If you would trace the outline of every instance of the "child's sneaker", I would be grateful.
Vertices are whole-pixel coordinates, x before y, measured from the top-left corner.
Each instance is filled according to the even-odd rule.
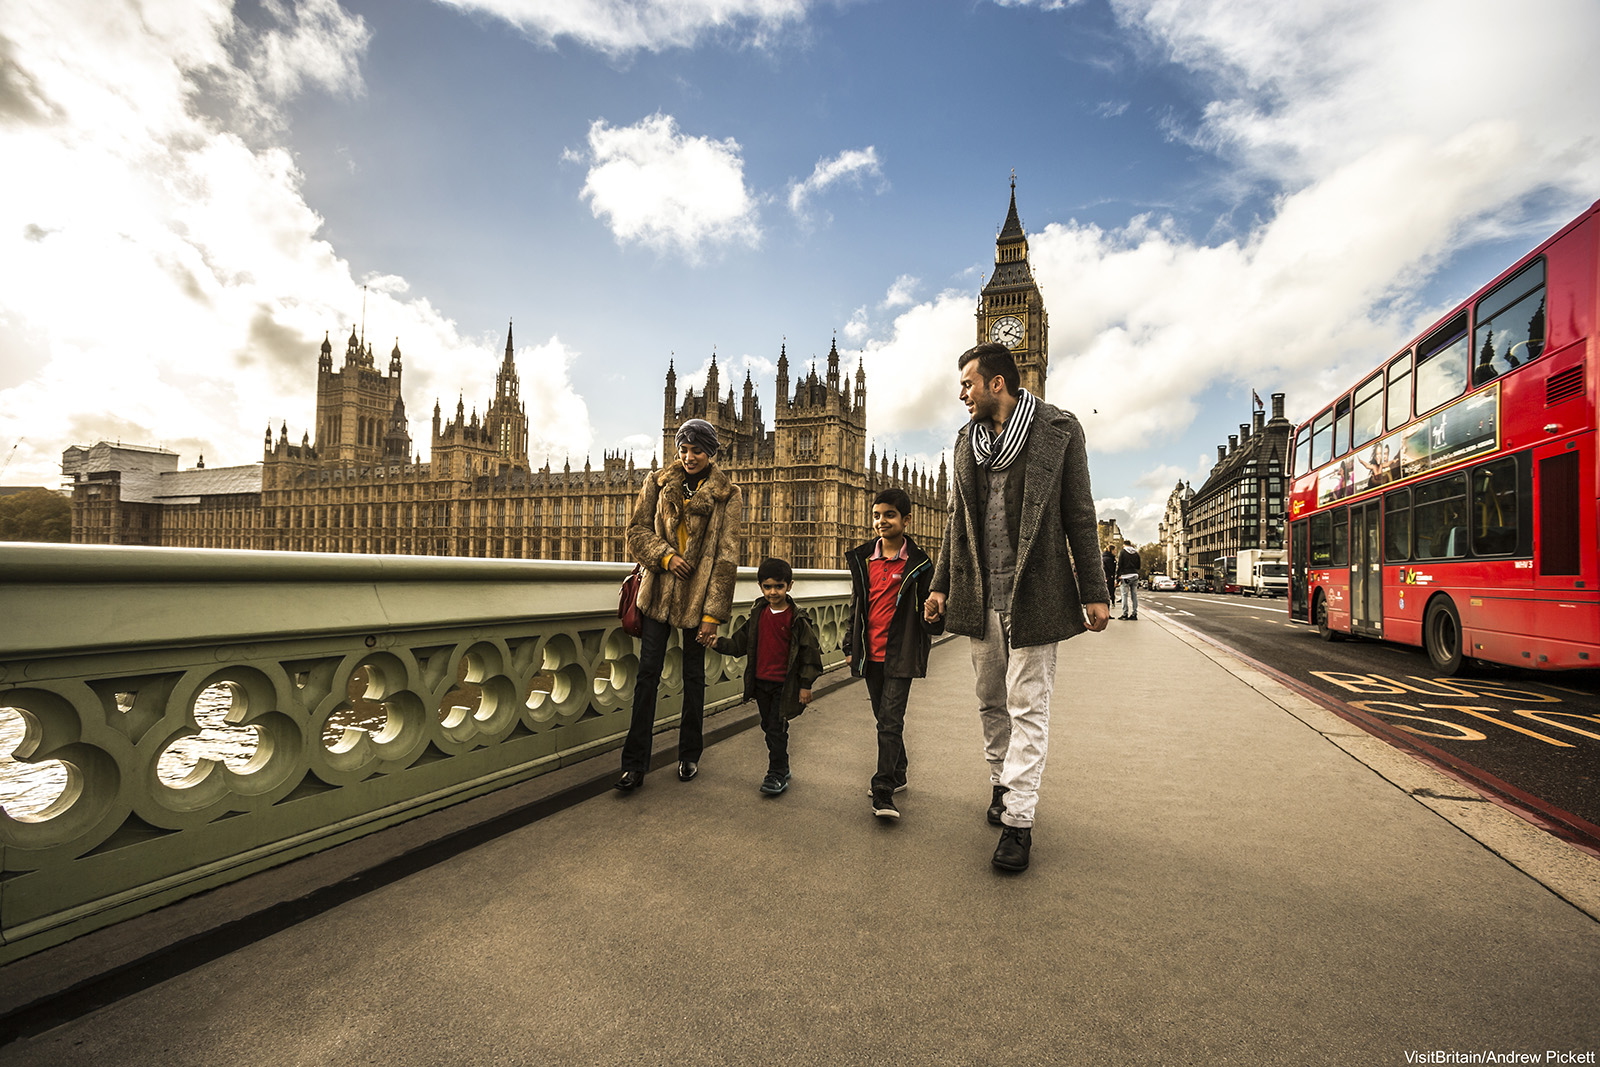
[[[874,815],[883,819],[898,819],[901,814],[890,795],[873,796],[872,805]]]
[[[760,792],[769,796],[776,796],[785,792],[789,785],[791,775],[787,772],[781,772],[769,771],[761,783]]]

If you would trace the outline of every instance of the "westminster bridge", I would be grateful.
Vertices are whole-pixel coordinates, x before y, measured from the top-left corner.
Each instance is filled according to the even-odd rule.
[[[708,746],[700,777],[685,785],[670,773],[682,681],[676,649],[667,657],[653,775],[637,794],[610,791],[638,661],[614,614],[624,565],[0,544],[0,708],[15,732],[15,766],[39,777],[0,817],[0,1064],[681,1063],[1405,1063],[1446,1050],[1591,1055],[1600,1043],[1600,887],[1595,862],[1290,693],[1164,619],[1120,624],[1062,646],[1051,754],[1030,872],[998,875],[966,641],[945,639],[911,694],[910,781],[897,822],[872,819],[864,790],[874,762],[872,712],[837,651],[850,588],[843,571],[799,572],[795,596],[817,621],[829,670],[792,734],[795,785],[779,799],[756,793],[766,756],[736,661],[707,653]],[[736,605],[757,598],[753,571],[742,571]]]

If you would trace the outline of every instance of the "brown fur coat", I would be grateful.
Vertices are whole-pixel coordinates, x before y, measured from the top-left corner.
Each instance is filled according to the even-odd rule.
[[[722,621],[730,619],[737,567],[742,508],[740,491],[714,463],[703,486],[685,502],[684,493],[686,474],[681,462],[676,460],[644,482],[626,531],[630,555],[645,567],[637,604],[644,615],[679,628],[697,628],[706,616]],[[680,524],[687,527],[687,545],[682,554],[695,569],[688,579],[679,579],[661,566],[664,555],[680,552],[677,531]]]

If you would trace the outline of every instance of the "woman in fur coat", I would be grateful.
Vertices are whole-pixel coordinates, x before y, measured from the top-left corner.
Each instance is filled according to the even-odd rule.
[[[677,430],[678,459],[644,482],[626,531],[630,554],[644,569],[638,603],[644,622],[630,728],[622,752],[622,775],[616,787],[627,792],[641,785],[649,766],[658,689],[669,638],[674,629],[681,631],[684,693],[679,735],[678,776],[683,782],[695,778],[703,747],[704,643],[714,640],[719,623],[731,617],[741,515],[740,491],[714,462],[720,446],[715,428],[703,419],[689,419]]]

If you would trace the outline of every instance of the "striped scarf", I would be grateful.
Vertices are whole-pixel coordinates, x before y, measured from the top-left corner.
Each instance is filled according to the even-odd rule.
[[[1020,389],[1017,406],[997,438],[987,421],[975,418],[971,425],[972,431],[970,436],[975,460],[980,468],[987,467],[992,470],[1005,470],[1020,456],[1027,443],[1039,400],[1025,389]]]

